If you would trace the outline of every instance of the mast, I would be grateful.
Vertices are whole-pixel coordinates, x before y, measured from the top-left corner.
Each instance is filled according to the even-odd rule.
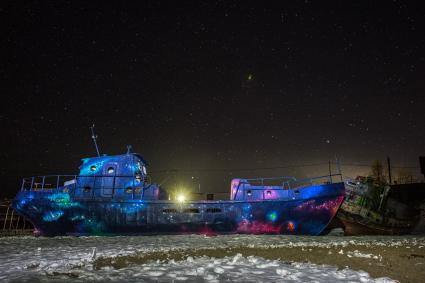
[[[94,124],[90,127],[92,135],[93,136],[91,136],[93,140],[96,150],[98,157],[100,157],[100,154],[96,139],[97,139],[97,136],[94,131],[95,124]]]

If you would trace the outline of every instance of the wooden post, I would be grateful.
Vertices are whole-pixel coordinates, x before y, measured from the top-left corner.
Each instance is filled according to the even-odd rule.
[[[12,224],[14,215],[14,210],[12,210],[11,219],[9,225],[9,230],[13,229],[12,228]]]
[[[391,167],[390,159],[387,155],[388,174],[389,178],[389,183],[391,186],[392,182]]]

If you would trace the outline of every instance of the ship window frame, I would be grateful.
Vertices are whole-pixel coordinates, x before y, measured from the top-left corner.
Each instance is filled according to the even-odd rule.
[[[126,194],[130,194],[134,192],[134,188],[132,187],[126,187],[128,188],[124,188],[126,189],[124,190]]]
[[[111,166],[107,168],[107,172],[108,174],[112,174],[115,173],[115,168]]]
[[[185,208],[184,210],[183,208],[183,213],[200,213],[200,209],[198,208]]]
[[[90,193],[92,188],[89,186],[84,186],[83,189],[83,193]]]
[[[222,213],[222,209],[220,208],[207,208],[206,211],[206,213]]]
[[[95,172],[97,170],[97,166],[95,165],[91,165],[89,168],[91,172]]]

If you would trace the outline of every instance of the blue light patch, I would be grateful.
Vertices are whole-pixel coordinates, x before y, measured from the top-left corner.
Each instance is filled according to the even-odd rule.
[[[54,202],[58,207],[63,208],[68,208],[72,207],[79,206],[79,203],[77,202],[72,201],[68,193],[56,193],[47,197],[50,201]]]
[[[57,220],[64,214],[63,211],[49,211],[45,213],[44,213],[43,217],[43,221],[48,222],[56,221]]]
[[[123,212],[128,213],[137,213],[139,211],[144,210],[144,205],[142,204],[132,204],[134,205],[130,205],[123,207]]]
[[[84,220],[86,219],[84,215],[76,215],[72,217],[71,218],[72,221],[77,221]]]
[[[85,176],[89,175],[93,175],[100,172],[102,169],[104,164],[112,159],[108,157],[109,158],[101,158],[103,159],[96,162],[92,162],[84,161],[84,162],[80,170],[80,175]],[[95,166],[95,170],[92,170],[92,167]]]
[[[268,214],[267,215],[267,219],[272,222],[275,222],[277,219],[277,212],[275,211],[273,211]]]

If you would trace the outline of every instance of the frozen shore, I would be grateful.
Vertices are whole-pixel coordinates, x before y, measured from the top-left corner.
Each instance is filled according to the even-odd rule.
[[[0,281],[30,281],[53,282],[66,280],[70,282],[97,281],[122,282],[120,281],[163,282],[186,280],[200,282],[214,282],[226,280],[244,282],[289,282],[293,281],[342,282],[349,281],[360,282],[389,282],[396,280],[403,282],[420,282],[425,276],[425,238],[405,237],[305,237],[258,235],[232,235],[209,237],[198,235],[177,235],[171,236],[117,237],[66,237],[52,238],[12,237],[0,239]]]

